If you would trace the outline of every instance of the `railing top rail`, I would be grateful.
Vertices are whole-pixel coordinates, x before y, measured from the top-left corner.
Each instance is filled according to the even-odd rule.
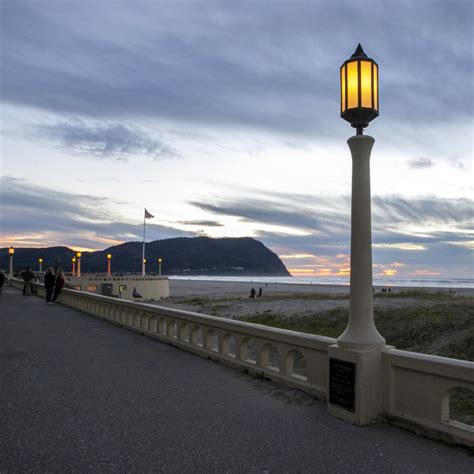
[[[437,376],[461,380],[469,384],[474,384],[474,362],[444,357],[401,350],[393,348],[387,348],[384,351],[383,357],[388,359],[389,363],[395,366],[405,369],[431,374]]]
[[[324,336],[309,334],[252,323],[222,318],[183,310],[173,309],[161,306],[144,303],[121,300],[117,298],[66,288],[62,291],[71,294],[77,297],[90,299],[100,302],[112,304],[133,310],[144,311],[159,316],[163,316],[211,326],[213,328],[230,331],[251,337],[253,336],[257,337],[305,347],[311,349],[318,349],[326,351],[328,346],[336,343],[336,339]]]

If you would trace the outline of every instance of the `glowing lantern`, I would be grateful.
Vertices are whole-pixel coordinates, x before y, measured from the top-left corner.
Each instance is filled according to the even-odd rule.
[[[360,43],[351,58],[345,61],[340,69],[341,93],[341,117],[345,120],[351,123],[352,127],[357,128],[357,134],[361,135],[369,123],[379,115],[378,72],[378,66],[376,62],[368,57],[364,52]]]

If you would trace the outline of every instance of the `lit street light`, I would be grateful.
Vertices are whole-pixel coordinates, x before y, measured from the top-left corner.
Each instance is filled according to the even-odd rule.
[[[110,254],[107,254],[107,276],[111,276],[111,262],[112,254],[108,253]]]
[[[366,425],[377,419],[383,411],[382,374],[382,352],[385,347],[385,340],[375,328],[373,309],[370,171],[370,154],[375,141],[372,137],[363,134],[363,130],[379,113],[378,82],[378,65],[366,55],[359,44],[354,54],[340,67],[341,99],[340,115],[356,129],[356,134],[347,140],[352,156],[352,168],[350,290],[349,319],[345,330],[337,339],[337,344],[329,346],[329,360],[328,397],[327,401],[329,413],[357,425]]]
[[[160,258],[162,257],[158,258],[158,271],[160,277],[161,275],[161,270],[162,262],[162,258]]]
[[[76,275],[77,277],[81,277],[81,258],[82,254],[81,252],[77,252],[76,254],[77,258],[77,271]]]
[[[142,271],[142,275],[146,275],[146,258],[143,259]]]
[[[39,269],[39,273],[42,273],[42,270],[43,258],[38,258]]]
[[[76,276],[76,258],[77,257],[73,256],[71,262],[72,260],[72,275],[73,277]]]
[[[363,129],[368,127],[369,123],[379,115],[378,80],[378,64],[366,55],[360,44],[351,58],[344,62],[340,69],[341,91],[341,117],[349,122],[357,130],[356,135],[349,138],[348,143],[352,157],[351,243],[350,305],[350,313],[348,325],[344,332],[338,339],[338,345],[345,348],[372,349],[385,346],[385,340],[378,332],[374,324],[373,309],[371,219],[370,166],[370,155],[375,140],[371,137],[363,134]]]
[[[13,277],[13,259],[15,250],[12,245],[8,250],[9,256],[9,279],[10,281]]]

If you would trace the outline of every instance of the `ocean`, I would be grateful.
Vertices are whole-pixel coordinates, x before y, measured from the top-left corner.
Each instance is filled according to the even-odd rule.
[[[204,275],[196,276],[179,276],[169,276],[170,279],[183,280],[212,281],[246,282],[253,283],[274,283],[297,284],[334,285],[349,285],[349,277],[315,277],[305,276],[283,277],[275,277],[267,276],[263,277],[253,276],[208,276]],[[451,279],[447,278],[438,279],[432,278],[374,278],[373,282],[374,286],[397,287],[423,287],[446,288],[474,288],[474,279],[459,279],[455,278]]]

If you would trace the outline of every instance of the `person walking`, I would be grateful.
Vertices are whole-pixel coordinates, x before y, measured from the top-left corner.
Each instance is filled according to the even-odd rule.
[[[5,275],[3,269],[0,269],[0,295],[2,294],[4,282],[5,282]]]
[[[260,286],[257,297],[261,297],[263,292],[262,288]]]
[[[23,294],[24,295],[28,295],[32,293],[33,293],[33,281],[35,277],[35,275],[29,266],[22,274],[22,277],[24,281]]]
[[[55,282],[55,275],[52,267],[49,267],[45,273],[44,276],[44,281],[46,304],[51,304],[51,301],[53,294]]]
[[[59,295],[65,283],[65,280],[63,272],[61,268],[58,268],[58,269],[55,276],[55,284],[54,291],[52,299],[52,303],[54,303]]]

